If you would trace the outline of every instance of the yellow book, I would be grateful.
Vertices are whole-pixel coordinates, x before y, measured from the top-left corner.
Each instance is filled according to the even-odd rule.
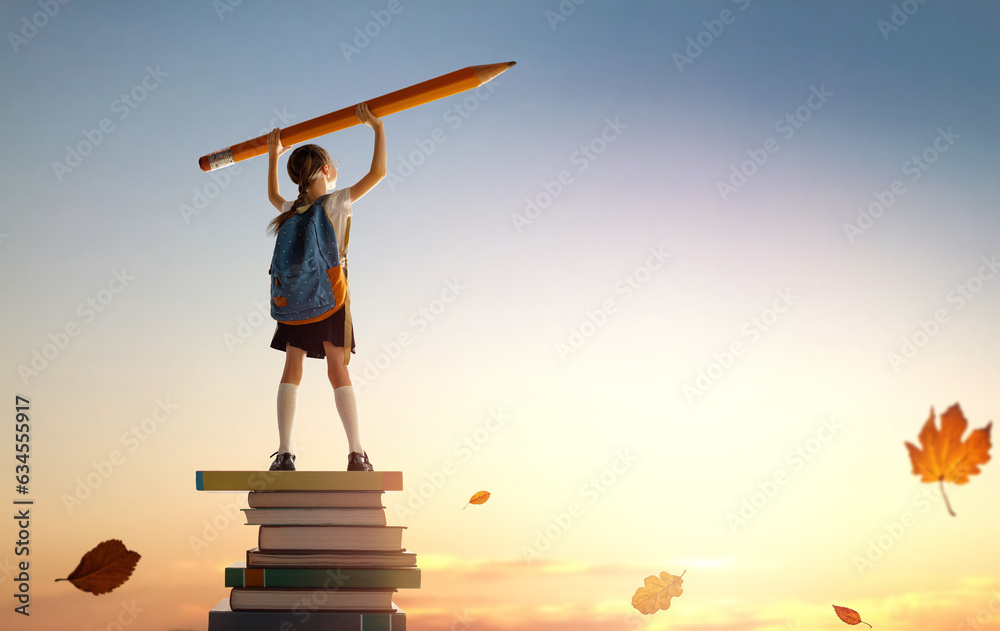
[[[196,489],[206,491],[402,491],[402,472],[398,471],[196,471]]]

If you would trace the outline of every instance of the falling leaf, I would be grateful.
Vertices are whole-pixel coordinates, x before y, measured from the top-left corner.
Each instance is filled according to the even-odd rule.
[[[989,461],[990,438],[991,422],[984,427],[970,432],[968,439],[963,442],[962,437],[968,424],[957,402],[941,415],[941,431],[936,428],[933,406],[929,417],[918,436],[923,450],[909,442],[905,442],[913,467],[913,474],[922,476],[921,481],[925,483],[939,482],[950,515],[955,516],[944,492],[943,482],[948,481],[957,484],[965,484],[969,482],[969,475],[975,475],[980,473],[978,465]]]
[[[138,553],[127,550],[121,540],[113,539],[102,542],[84,555],[75,570],[66,578],[56,580],[67,580],[79,589],[96,595],[110,592],[124,583],[131,575],[140,557]]]
[[[474,494],[466,505],[463,509],[470,504],[482,504],[486,502],[490,497],[490,493],[486,491],[479,491]]]
[[[834,608],[837,615],[842,621],[850,625],[856,625],[860,623],[863,623],[867,625],[871,628],[870,624],[861,620],[860,615],[852,609],[833,605]]]
[[[632,606],[643,614],[652,614],[659,610],[666,610],[671,606],[670,598],[680,596],[683,592],[682,585],[683,581],[682,577],[686,570],[679,576],[674,576],[664,571],[659,576],[651,575],[645,578],[644,587],[638,588],[632,599]]]

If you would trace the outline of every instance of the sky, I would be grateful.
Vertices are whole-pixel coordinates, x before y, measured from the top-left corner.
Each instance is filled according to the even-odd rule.
[[[404,491],[384,494],[389,524],[405,525],[404,546],[417,554],[423,584],[394,595],[410,629],[601,631],[840,629],[831,605],[849,606],[878,629],[987,628],[1000,624],[999,465],[988,461],[967,483],[940,486],[920,482],[906,453],[928,418],[959,404],[972,430],[998,417],[1000,218],[996,213],[1000,7],[990,2],[555,1],[523,2],[70,2],[14,0],[0,14],[0,150],[3,388],[13,420],[18,396],[29,400],[29,493],[8,480],[7,501],[31,499],[28,556],[16,555],[20,526],[4,525],[0,569],[4,629],[205,630],[208,610],[228,594],[222,571],[257,542],[240,516],[245,494],[196,492],[194,471],[265,469],[276,446],[275,397],[285,355],[271,348],[265,274],[273,246],[263,157],[205,174],[196,165],[202,154],[470,65],[518,62],[485,87],[384,117],[389,176],[354,206],[349,260],[357,352],[350,363],[365,450],[377,470],[403,471]],[[348,448],[322,362],[309,359],[299,395],[293,442],[300,470],[344,470]],[[62,582],[84,552],[114,537],[143,557],[125,585],[97,598]],[[338,188],[358,181],[371,165],[372,131],[361,125],[314,140],[341,162]],[[642,615],[630,603],[647,576],[683,574],[683,593],[664,611]],[[18,433],[6,430],[2,450],[12,471]],[[15,614],[17,589],[29,589],[31,616]],[[492,493],[486,504],[462,507],[481,489]],[[282,158],[281,194],[295,197]]]

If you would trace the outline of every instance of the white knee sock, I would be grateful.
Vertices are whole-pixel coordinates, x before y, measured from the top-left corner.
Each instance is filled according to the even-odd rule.
[[[362,445],[360,440],[357,405],[355,394],[352,386],[343,386],[334,389],[336,405],[346,433],[349,445],[349,451],[359,453],[363,453]]]
[[[290,383],[279,383],[277,399],[277,414],[280,445],[279,443],[278,453],[294,453],[292,449],[292,430],[296,406],[298,385]]]

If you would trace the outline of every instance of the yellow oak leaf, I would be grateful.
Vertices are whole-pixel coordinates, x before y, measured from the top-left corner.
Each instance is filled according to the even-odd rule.
[[[671,598],[680,596],[683,592],[682,586],[685,570],[680,576],[674,576],[664,571],[657,576],[651,575],[645,578],[643,587],[637,589],[632,598],[632,606],[643,614],[651,614],[661,610],[667,610],[671,604]]]

